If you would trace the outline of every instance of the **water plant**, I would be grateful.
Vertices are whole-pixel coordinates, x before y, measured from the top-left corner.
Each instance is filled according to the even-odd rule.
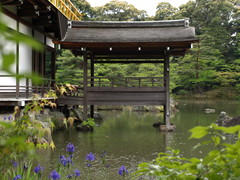
[[[82,126],[86,126],[90,128],[94,128],[95,126],[95,122],[93,118],[88,118],[85,122],[84,120],[82,124],[84,125]]]

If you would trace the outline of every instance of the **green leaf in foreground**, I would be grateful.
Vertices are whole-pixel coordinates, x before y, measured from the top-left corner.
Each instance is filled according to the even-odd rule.
[[[190,139],[199,139],[207,135],[208,133],[208,127],[205,127],[197,126],[193,128],[189,131],[192,133],[190,137]]]

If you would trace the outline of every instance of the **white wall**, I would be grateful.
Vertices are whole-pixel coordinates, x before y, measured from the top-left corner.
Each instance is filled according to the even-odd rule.
[[[19,43],[18,48],[19,52],[18,56],[19,64],[19,73],[22,74],[26,74],[24,73],[31,74],[32,72],[32,48],[22,43]],[[33,38],[38,41],[44,44],[45,42],[45,35],[35,30],[33,32],[32,28],[28,27],[21,23],[18,24],[17,21],[10,17],[4,14],[0,14],[0,18],[6,22],[9,27],[10,28],[16,30],[19,26],[19,32],[28,36],[32,37],[32,33],[34,34]],[[3,42],[4,46],[4,52],[11,52],[15,54],[17,53],[17,43],[7,41],[2,38],[1,39],[1,34],[0,37],[0,42]],[[0,86],[16,86],[16,79],[12,77],[0,77]],[[46,44],[49,46],[54,48],[54,44],[50,38],[46,38]],[[14,63],[11,68],[12,72],[16,74],[17,65],[18,64]],[[26,84],[26,79],[21,79],[20,82],[20,86],[25,86]],[[9,10],[14,13],[16,13],[16,8],[12,7],[9,7],[8,11]],[[5,72],[0,70],[0,75],[9,75]],[[0,67],[2,64],[2,58],[0,54]],[[3,88],[0,87],[0,92],[4,92]],[[29,81],[29,85],[32,85],[31,81]],[[15,87],[11,89],[15,90]]]
[[[6,53],[12,53],[16,54],[16,43],[8,41],[2,37],[1,38],[1,44],[4,45],[3,48],[3,52]],[[12,77],[0,77],[0,86],[15,86],[16,84],[16,79]],[[2,20],[7,23],[7,25],[11,28],[16,30],[17,28],[17,22],[13,19],[9,17],[4,14],[1,14],[1,20]],[[14,72],[16,72],[16,64],[14,63],[11,67],[11,71]],[[9,74],[5,72],[0,70],[0,75],[9,75]],[[0,65],[2,68],[2,61],[3,63],[2,57],[1,55],[0,58]],[[5,88],[0,88],[3,89],[7,89]],[[9,88],[12,89],[14,88]]]
[[[20,43],[19,46],[19,73],[22,74],[31,74],[32,72],[32,48],[22,43]],[[20,32],[31,37],[32,37],[32,29],[20,23],[19,26],[19,32]],[[26,84],[26,79],[21,79],[20,82],[20,86],[25,86]],[[31,81],[30,80],[29,85],[31,85]]]

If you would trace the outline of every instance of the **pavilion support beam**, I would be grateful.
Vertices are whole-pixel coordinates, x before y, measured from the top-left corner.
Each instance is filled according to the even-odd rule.
[[[140,60],[136,61],[138,60],[132,61],[134,60],[126,61],[127,60],[123,61],[125,60],[118,61],[120,60],[116,60],[114,61],[110,60],[108,61],[95,61],[96,65],[98,63],[104,64],[103,63],[111,64],[109,63],[117,63],[124,64],[139,63],[164,63],[164,61],[160,61],[158,60],[159,61],[147,60],[142,61],[144,60]]]
[[[87,52],[84,52],[83,59],[83,79],[84,77],[83,84],[83,94],[84,92],[83,99],[83,120],[86,121],[87,121],[88,117],[87,99],[87,77],[88,73],[87,58]]]
[[[94,55],[91,55],[91,60],[90,73],[92,78],[91,81],[91,87],[94,87]],[[90,105],[90,117],[93,118],[94,118],[94,105]]]
[[[165,97],[164,113],[164,121],[166,125],[166,129],[169,130],[170,128],[170,83],[169,85],[170,79],[170,72],[169,59],[169,55],[166,55],[164,61],[164,69],[165,85],[166,93],[165,95],[166,99]]]

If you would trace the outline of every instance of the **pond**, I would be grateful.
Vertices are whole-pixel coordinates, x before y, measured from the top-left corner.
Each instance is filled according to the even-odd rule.
[[[157,157],[158,153],[166,151],[166,147],[170,147],[174,149],[180,149],[183,155],[187,157],[202,157],[212,147],[206,147],[198,149],[194,151],[191,149],[197,144],[197,140],[188,140],[190,134],[188,131],[195,126],[205,126],[209,125],[217,120],[221,111],[226,111],[229,116],[235,116],[240,115],[240,102],[234,101],[194,101],[179,101],[178,109],[180,110],[171,117],[171,122],[175,124],[178,129],[174,132],[167,133],[161,132],[151,126],[153,123],[163,119],[163,113],[143,112],[119,111],[103,111],[99,112],[104,116],[104,121],[91,133],[78,132],[74,130],[60,131],[54,133],[53,137],[56,147],[55,151],[46,150],[39,152],[40,157],[39,164],[45,167],[45,171],[50,172],[50,170],[54,169],[59,160],[59,155],[66,154],[66,145],[70,142],[76,146],[76,152],[74,156],[74,168],[79,168],[82,173],[82,179],[86,179],[87,175],[90,170],[94,177],[93,179],[106,180],[119,179],[118,170],[122,165],[126,166],[129,172],[133,172],[140,162],[150,161]],[[97,159],[90,168],[86,166],[85,156],[91,152],[95,155]],[[110,167],[104,168],[100,160],[100,155],[105,151],[107,152],[106,163]],[[217,112],[208,114],[204,112],[206,108],[213,108]]]

